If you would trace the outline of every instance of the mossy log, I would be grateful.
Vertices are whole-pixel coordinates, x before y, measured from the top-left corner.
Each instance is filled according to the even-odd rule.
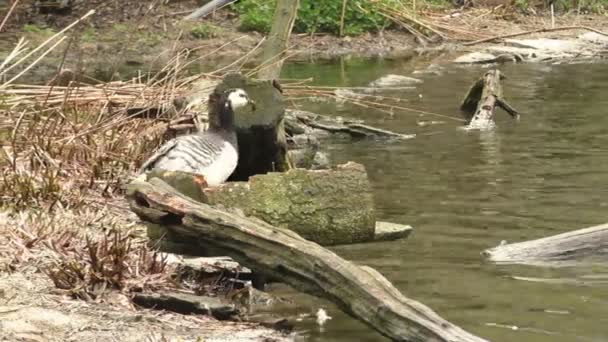
[[[596,226],[577,230],[556,235],[535,240],[509,244],[505,244],[486,250],[483,254],[492,262],[503,264],[519,264],[540,265],[557,266],[583,262],[588,262],[593,263],[597,262],[604,263],[608,260],[608,223]]]
[[[271,173],[252,176],[248,182],[230,182],[214,188],[200,188],[196,182],[196,177],[188,173],[155,171],[148,175],[148,179],[158,177],[185,195],[198,201],[213,205],[241,209],[245,215],[257,217],[273,225],[291,229],[305,238],[323,245],[345,244],[374,241],[376,226],[373,198],[369,181],[363,165],[352,163],[337,166],[334,170],[315,170],[293,169],[284,173]],[[164,236],[164,240],[185,243],[184,239],[165,232],[165,228],[152,225],[149,230],[151,238],[159,238]]]
[[[461,105],[461,109],[467,116],[468,124],[466,125],[470,128],[482,128],[491,127],[494,123],[493,119],[496,105],[508,113],[514,118],[518,119],[519,115],[514,108],[507,104],[503,97],[502,86],[500,82],[504,77],[499,70],[488,70],[482,77],[473,84],[466,96]]]
[[[183,195],[158,178],[153,178],[148,181],[137,180],[130,185],[127,194],[132,209],[142,220],[162,225],[205,246],[212,245],[245,266],[279,280],[301,291],[328,299],[338,305],[342,310],[372,327],[385,336],[396,341],[459,342],[480,342],[485,341],[446,321],[426,306],[404,296],[387,280],[379,273],[371,268],[353,264],[313,242],[306,240],[294,232],[268,224],[258,219],[246,217],[236,212],[228,212],[194,200]]]

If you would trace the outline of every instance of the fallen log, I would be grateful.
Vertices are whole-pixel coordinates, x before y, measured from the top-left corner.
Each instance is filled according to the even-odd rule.
[[[230,182],[215,188],[201,188],[197,185],[195,177],[188,173],[155,171],[148,175],[148,179],[158,177],[182,193],[198,201],[216,206],[220,205],[229,208],[237,208],[243,211],[245,215],[257,217],[273,225],[291,229],[305,238],[323,245],[345,244],[374,241],[376,227],[374,206],[370,183],[362,164],[348,163],[331,170],[315,170],[294,169],[283,173],[269,173],[250,177],[249,182]],[[167,233],[162,226],[152,225],[149,229],[149,237],[160,237],[164,235],[164,240],[187,243]]]
[[[563,266],[570,265],[574,263],[587,262],[601,262],[605,263],[608,259],[608,224],[600,225],[564,233],[535,240],[509,244],[503,244],[493,248],[484,251],[483,255],[487,257],[489,261],[502,264],[517,264]]]
[[[470,129],[479,129],[490,128],[494,126],[494,115],[495,107],[502,108],[515,119],[519,118],[518,112],[504,100],[503,96],[502,87],[500,81],[505,78],[498,69],[487,71],[482,77],[474,83],[465,97],[461,105],[461,109],[467,116],[468,122],[466,126]]]
[[[163,225],[176,233],[198,242],[201,246],[212,245],[245,266],[284,282],[298,290],[330,300],[347,313],[367,324],[394,341],[463,342],[478,342],[485,341],[444,320],[429,308],[420,303],[405,297],[378,272],[368,267],[361,267],[351,263],[313,242],[308,241],[292,231],[270,225],[258,219],[246,217],[238,213],[219,210],[203,203],[199,203],[181,194],[157,177],[146,181],[137,180],[129,185],[127,195],[131,208],[142,220]]]

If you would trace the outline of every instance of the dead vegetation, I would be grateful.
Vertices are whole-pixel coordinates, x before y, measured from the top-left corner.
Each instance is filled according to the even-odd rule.
[[[81,211],[77,216],[71,211],[60,211],[53,214],[41,212],[34,213],[30,212],[10,215],[6,214],[5,220],[1,228],[0,259],[4,264],[3,271],[14,272],[31,266],[48,276],[57,288],[73,297],[89,300],[98,300],[110,290],[117,290],[126,294],[133,292],[151,291],[176,286],[172,279],[173,269],[160,254],[146,245],[147,239],[140,237],[132,230],[126,231],[115,221],[104,217],[108,212]]]

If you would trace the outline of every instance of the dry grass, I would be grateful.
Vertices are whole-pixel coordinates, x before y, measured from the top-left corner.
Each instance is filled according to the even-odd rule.
[[[491,37],[520,32],[532,31],[551,27],[551,20],[547,13],[543,14],[526,15],[514,4],[502,4],[492,7],[484,6],[464,9],[446,8],[433,8],[423,3],[416,6],[416,0],[397,0],[391,4],[375,0],[370,0],[365,7],[359,6],[363,12],[374,11],[381,14],[403,29],[423,40],[437,41],[438,39],[446,41],[474,41]],[[587,16],[571,12],[555,17],[555,27],[564,26],[589,26],[597,28],[597,22],[589,21]]]
[[[29,267],[33,267],[47,275],[53,282],[55,286],[73,297],[91,300],[99,299],[110,290],[118,290],[125,293],[171,287],[176,287],[171,279],[173,270],[158,253],[146,245],[147,239],[138,237],[133,230],[125,231],[124,222],[113,219],[105,212],[81,211],[77,214],[72,211],[59,210],[52,214],[31,211],[18,214],[5,215],[3,223],[0,227],[0,259],[4,264],[4,271],[13,272]]]
[[[3,142],[0,154],[1,179],[0,184],[0,206],[9,206],[18,210],[33,206],[51,208],[58,203],[64,206],[77,208],[85,205],[91,196],[109,198],[121,193],[122,186],[133,176],[133,171],[151,151],[161,143],[169,126],[179,123],[185,116],[191,120],[184,111],[167,110],[191,83],[206,76],[180,77],[187,65],[180,62],[187,57],[183,53],[177,53],[172,62],[157,74],[145,79],[97,84],[85,84],[73,81],[66,86],[49,85],[45,86],[20,85],[9,82],[0,85],[0,138]]]

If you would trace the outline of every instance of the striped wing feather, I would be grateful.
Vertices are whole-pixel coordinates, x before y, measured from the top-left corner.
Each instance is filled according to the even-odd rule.
[[[199,135],[189,135],[176,138],[168,142],[160,148],[144,163],[140,169],[140,173],[156,168],[156,167],[170,171],[184,171],[203,175],[212,184],[217,184],[223,182],[232,172],[236,166],[238,154],[233,146],[217,135],[208,131],[207,134]]]
[[[138,175],[139,174],[143,173],[153,168],[155,163],[161,158],[162,158],[171,150],[176,147],[178,143],[178,139],[172,139],[166,143],[156,150],[154,154],[150,157],[143,163],[138,171]]]

